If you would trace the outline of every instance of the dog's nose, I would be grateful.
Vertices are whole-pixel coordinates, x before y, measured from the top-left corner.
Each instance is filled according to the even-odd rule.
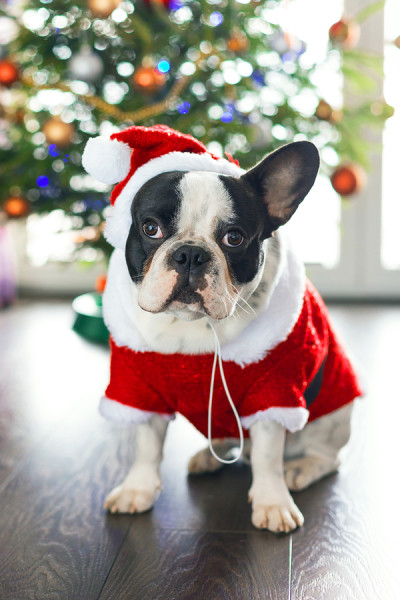
[[[172,257],[176,271],[181,274],[189,273],[198,274],[204,271],[205,265],[211,260],[211,255],[206,250],[201,247],[189,244],[184,244],[177,249],[172,255]]]

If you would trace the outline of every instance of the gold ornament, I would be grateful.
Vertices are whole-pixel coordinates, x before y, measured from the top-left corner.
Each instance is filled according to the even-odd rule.
[[[332,123],[336,123],[340,120],[342,116],[342,111],[333,109],[331,105],[325,101],[321,99],[319,102],[315,111],[315,115],[318,119],[327,121]]]
[[[117,8],[121,1],[122,0],[88,0],[87,5],[93,16],[100,18],[106,18],[110,16],[113,11]]]
[[[54,144],[60,147],[67,147],[71,143],[72,137],[74,133],[74,129],[72,125],[67,123],[63,122],[60,118],[54,117],[45,122],[42,128],[42,132],[43,132],[46,138],[46,142],[49,144]]]

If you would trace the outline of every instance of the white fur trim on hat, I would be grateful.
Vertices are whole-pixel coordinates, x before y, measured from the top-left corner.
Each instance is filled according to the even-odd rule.
[[[222,158],[217,160],[207,153],[200,154],[185,152],[172,152],[153,159],[138,168],[126,184],[117,198],[106,223],[105,236],[109,243],[116,248],[124,249],[131,225],[131,204],[136,194],[145,183],[159,174],[174,171],[201,171],[212,172],[237,178],[245,172],[236,165]]]
[[[253,414],[240,419],[242,424],[245,429],[249,429],[257,421],[275,421],[292,433],[303,429],[307,422],[309,417],[309,411],[302,407],[271,407],[262,411],[261,410]]]
[[[132,150],[128,144],[105,136],[99,136],[88,140],[83,153],[82,160],[83,167],[91,176],[102,183],[113,184],[121,181],[128,175],[130,167],[130,160]]]

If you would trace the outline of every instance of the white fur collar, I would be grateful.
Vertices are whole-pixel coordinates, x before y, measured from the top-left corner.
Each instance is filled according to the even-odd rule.
[[[236,318],[232,317],[214,323],[222,344],[222,358],[226,361],[232,361],[242,366],[261,360],[276,346],[287,338],[297,321],[302,308],[305,288],[305,274],[304,265],[299,260],[281,230],[274,240],[268,240],[265,245],[266,259],[263,275],[257,291],[261,298],[252,297],[249,301],[253,304],[257,317],[249,313],[241,312]],[[205,319],[188,322],[179,320],[173,316],[162,313],[154,315],[141,310],[137,303],[137,287],[130,279],[123,250],[116,249],[113,254],[110,263],[107,284],[103,299],[103,311],[105,322],[116,344],[139,352],[152,351],[167,353],[201,354],[214,352],[214,336]],[[268,249],[268,245],[271,241],[274,245],[275,253]]]

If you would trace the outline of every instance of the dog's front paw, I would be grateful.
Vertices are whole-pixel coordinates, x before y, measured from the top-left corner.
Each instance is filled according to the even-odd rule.
[[[252,502],[252,522],[255,527],[259,529],[267,529],[275,533],[289,532],[303,525],[304,521],[304,517],[289,494],[285,494],[286,497],[278,502],[276,498],[270,502],[268,500],[268,495],[264,494],[256,493],[251,489],[249,493],[249,498]]]
[[[153,489],[133,489],[125,484],[123,483],[112,490],[105,500],[104,509],[114,513],[140,513],[151,509],[160,492],[160,487]]]
[[[274,505],[268,506],[261,504],[253,505],[252,520],[253,525],[259,529],[267,529],[275,533],[287,532],[287,533],[303,525],[304,521],[304,517],[296,506],[297,505],[290,506]]]

